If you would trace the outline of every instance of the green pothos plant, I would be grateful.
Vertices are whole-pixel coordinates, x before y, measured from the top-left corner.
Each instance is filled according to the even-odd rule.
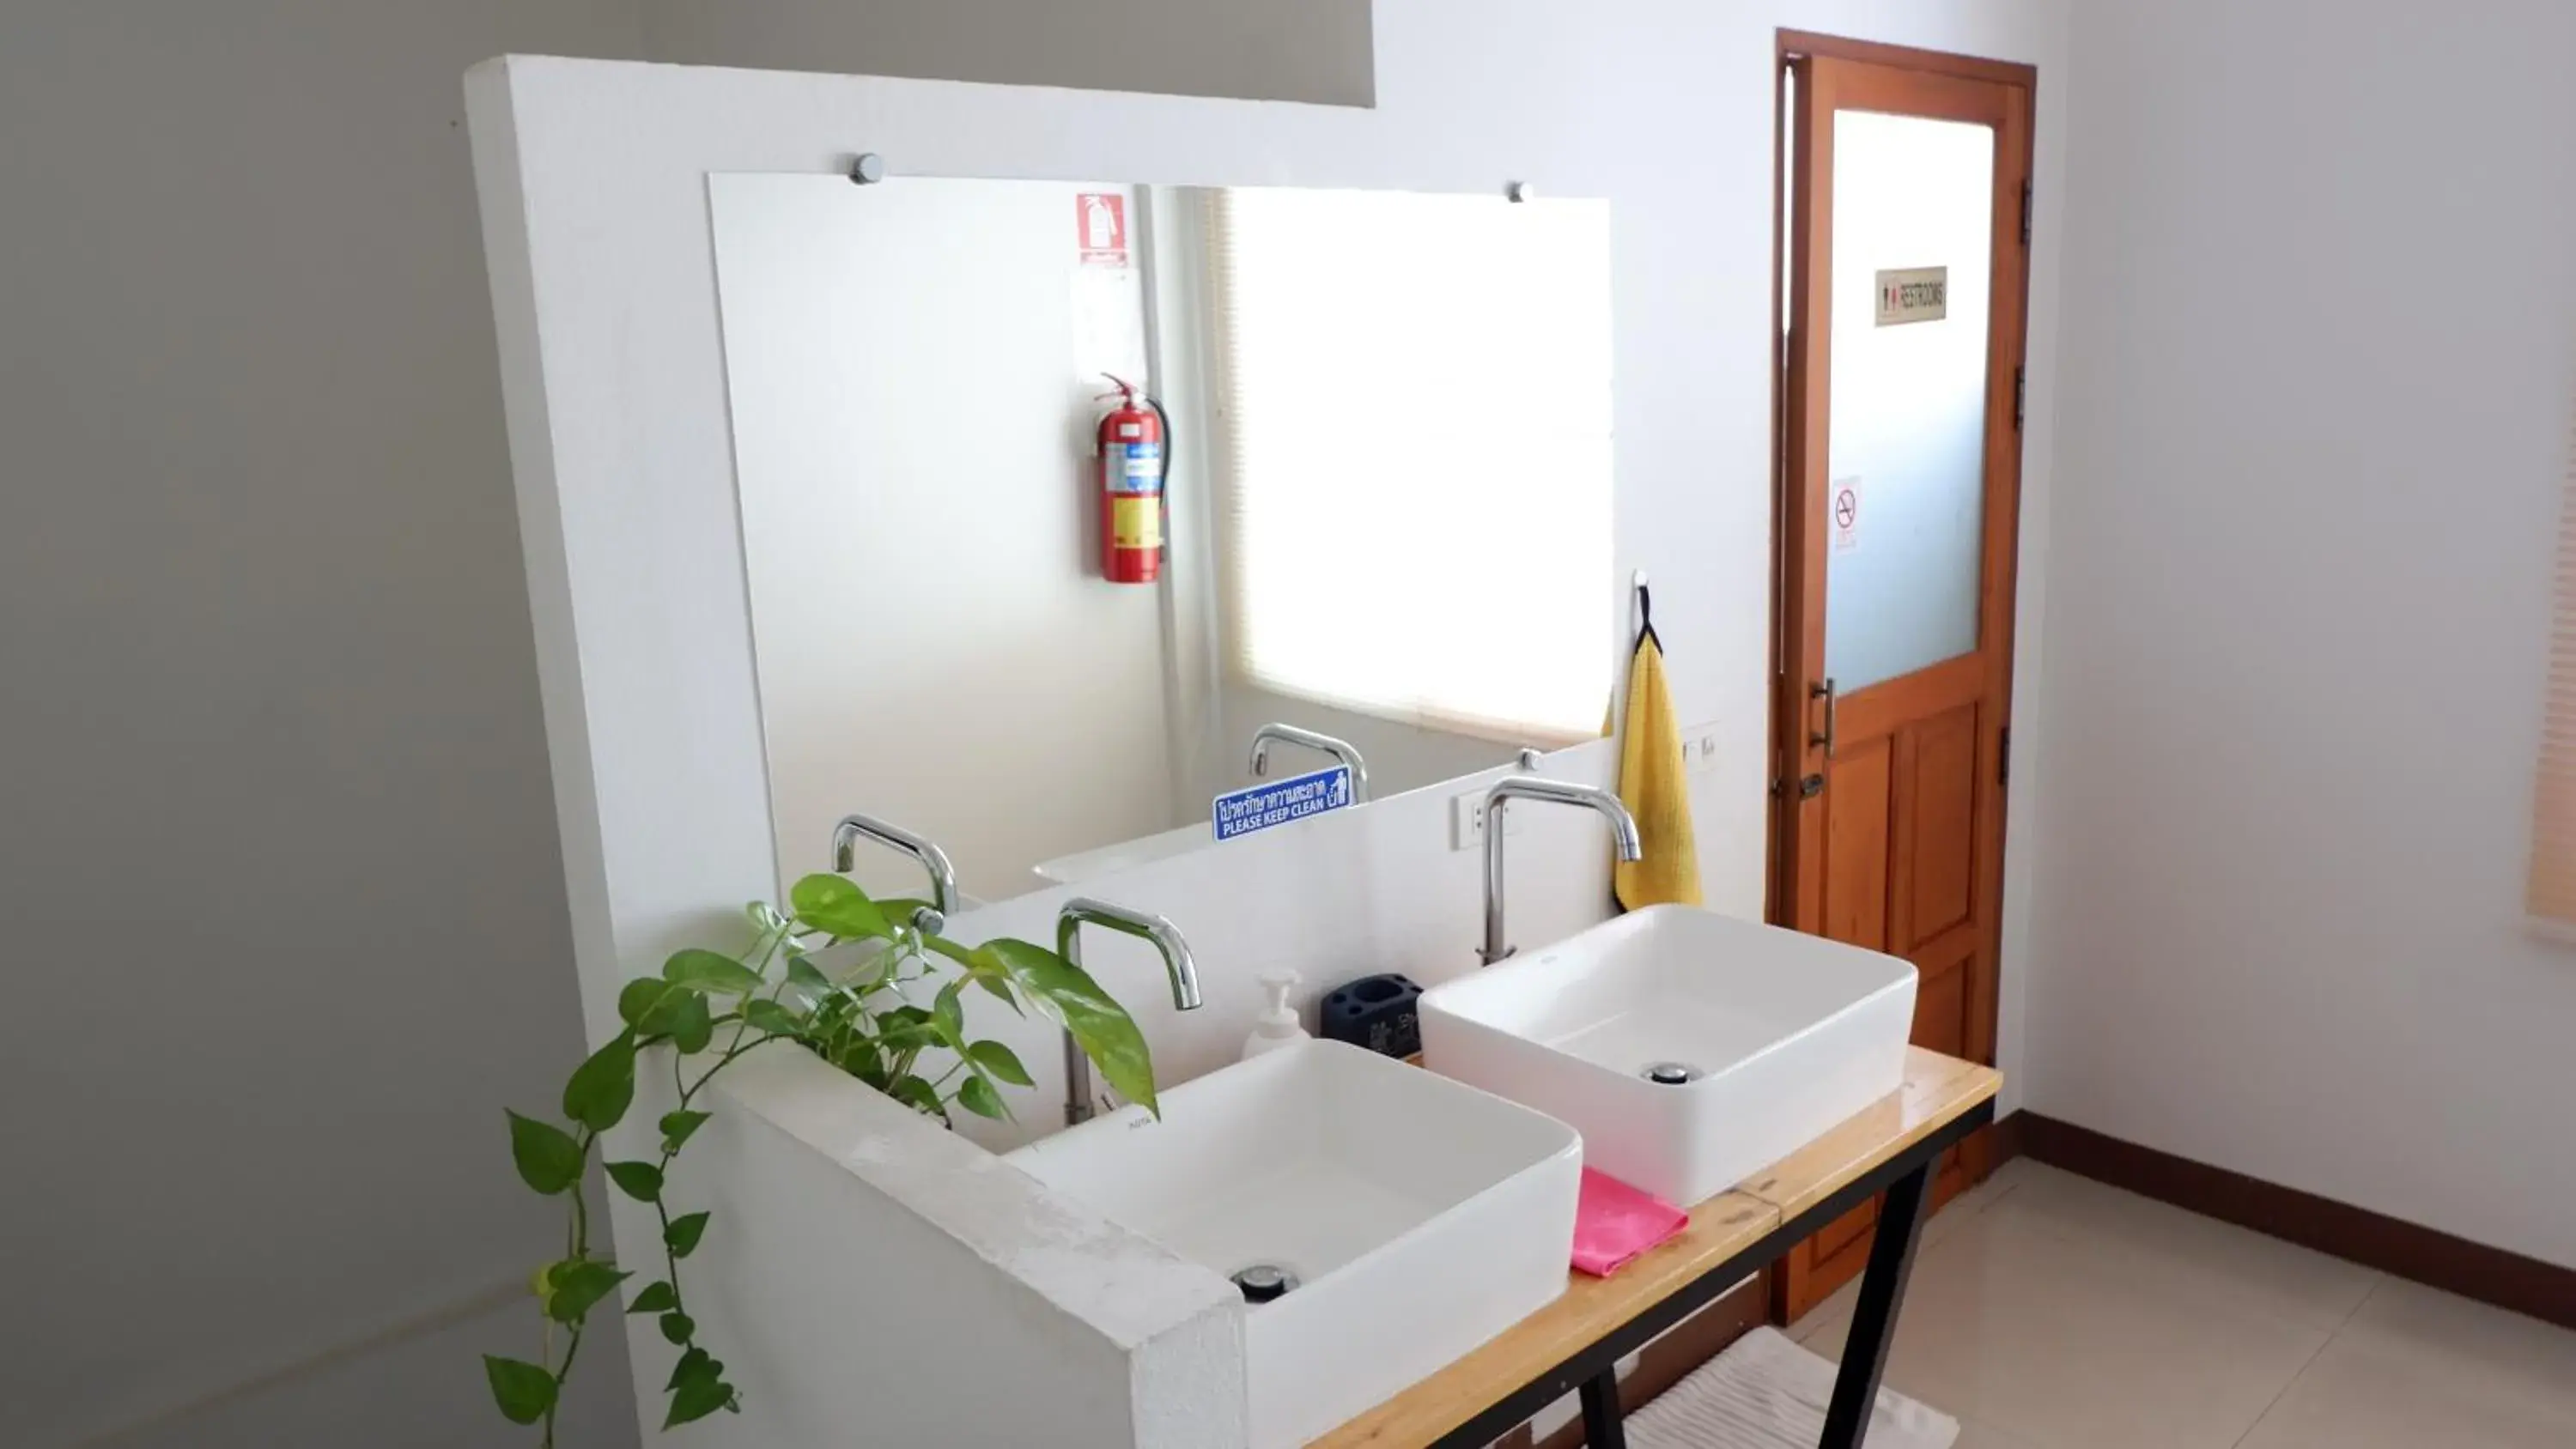
[[[1157,1108],[1148,1048],[1130,1015],[1082,970],[1045,946],[1007,938],[969,947],[916,927],[917,900],[874,901],[843,876],[813,874],[794,884],[787,913],[761,901],[746,907],[752,941],[737,954],[694,948],[671,955],[659,975],[628,981],[617,998],[623,1029],[572,1072],[561,1098],[562,1125],[509,1113],[512,1152],[519,1176],[535,1192],[567,1200],[563,1256],[537,1269],[531,1282],[544,1329],[537,1362],[485,1355],[487,1377],[500,1411],[514,1423],[542,1427],[542,1445],[553,1448],[560,1400],[592,1311],[637,1273],[595,1250],[583,1183],[603,1136],[626,1119],[641,1071],[669,1070],[676,1105],[661,1117],[655,1158],[604,1162],[613,1189],[654,1209],[660,1229],[657,1272],[626,1304],[626,1313],[655,1315],[660,1333],[681,1352],[669,1381],[665,1430],[741,1406],[724,1364],[701,1345],[682,1285],[681,1264],[702,1244],[710,1212],[676,1212],[664,1194],[673,1160],[711,1116],[701,1105],[708,1084],[731,1063],[772,1043],[795,1042],[883,1093],[946,1123],[953,1107],[993,1119],[1007,1115],[1000,1086],[1032,1084],[1026,1065],[1002,1042],[970,1037],[964,1013],[968,986],[1063,1027],[1115,1088],[1133,1102]],[[815,957],[854,942],[880,947],[836,980]]]

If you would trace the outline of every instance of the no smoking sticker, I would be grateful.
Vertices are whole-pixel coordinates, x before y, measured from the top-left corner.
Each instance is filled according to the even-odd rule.
[[[1848,551],[1857,547],[1861,512],[1861,480],[1856,476],[1833,481],[1831,485],[1829,503],[1833,529],[1833,547],[1835,551]]]

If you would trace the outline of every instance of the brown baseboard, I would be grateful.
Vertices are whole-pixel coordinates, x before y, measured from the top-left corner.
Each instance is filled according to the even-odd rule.
[[[2576,1330],[2576,1271],[2346,1204],[2126,1141],[2025,1110],[1997,1123],[1998,1137],[2010,1150],[2051,1166],[2445,1291]]]
[[[1767,1273],[1749,1280],[1657,1339],[1640,1353],[1638,1363],[1620,1382],[1621,1414],[1631,1414],[1765,1321],[1768,1296]],[[1535,1449],[1581,1449],[1585,1439],[1580,1419],[1565,1424],[1535,1445]],[[1494,1449],[1533,1449],[1533,1434],[1526,1424],[1496,1442]]]
[[[2023,1135],[2023,1120],[2027,1114],[2017,1111],[1997,1119],[1983,1134],[1988,1144],[1987,1172],[2027,1153]]]

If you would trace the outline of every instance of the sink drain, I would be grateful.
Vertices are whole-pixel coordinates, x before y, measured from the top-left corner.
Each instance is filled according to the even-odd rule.
[[[1265,1263],[1248,1266],[1229,1275],[1247,1302],[1257,1304],[1273,1301],[1300,1286],[1300,1279],[1283,1266]]]
[[[1684,1085],[1697,1080],[1704,1074],[1700,1069],[1686,1063],[1671,1061],[1656,1061],[1648,1064],[1640,1069],[1639,1075],[1651,1083],[1675,1086]]]

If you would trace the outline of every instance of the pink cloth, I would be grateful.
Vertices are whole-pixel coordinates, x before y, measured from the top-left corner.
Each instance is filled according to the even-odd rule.
[[[1606,1277],[1641,1254],[1679,1232],[1689,1222],[1686,1212],[1644,1191],[1587,1167],[1582,1172],[1571,1265],[1595,1277]]]

